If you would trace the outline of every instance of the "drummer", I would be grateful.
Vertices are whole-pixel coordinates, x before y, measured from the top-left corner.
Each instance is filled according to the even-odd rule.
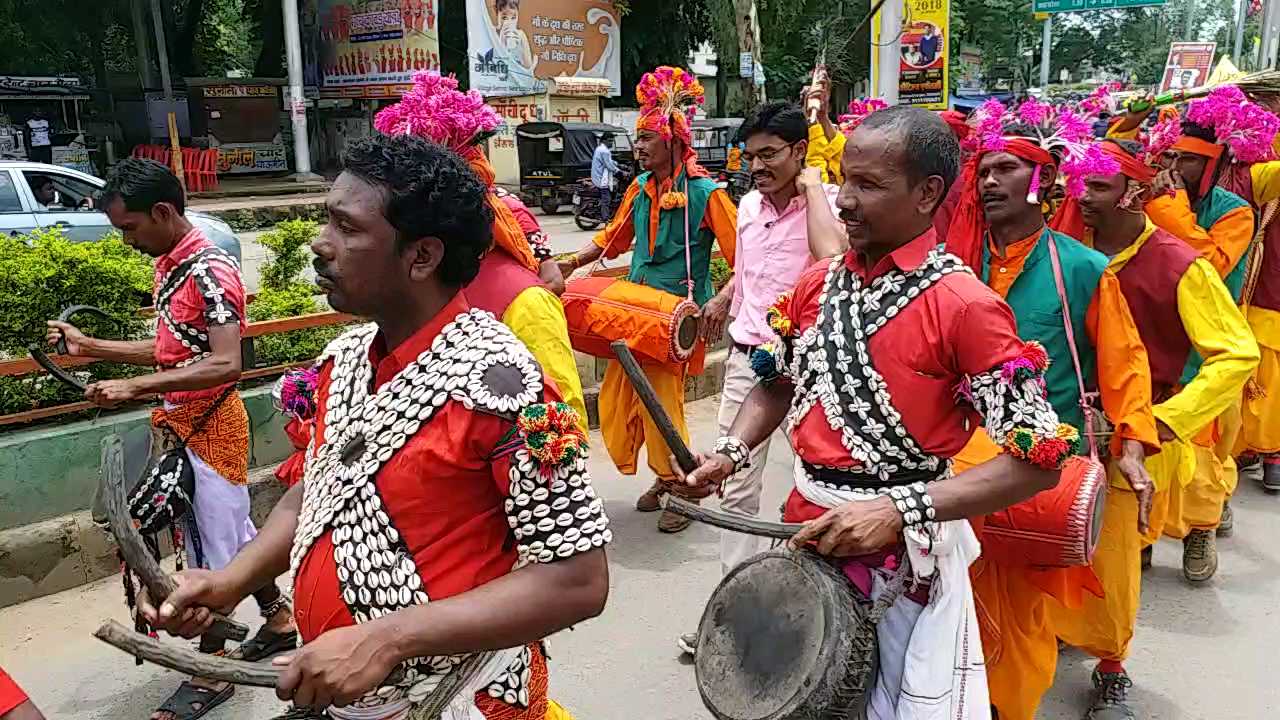
[[[1059,417],[1084,433],[1086,420],[1081,408],[1080,385],[1100,394],[1101,410],[1115,427],[1109,443],[1113,479],[1149,507],[1152,485],[1143,463],[1146,454],[1157,450],[1158,441],[1151,409],[1151,384],[1146,352],[1115,274],[1107,268],[1107,258],[1068,236],[1046,228],[1037,189],[1054,187],[1057,173],[1056,159],[1031,138],[1005,135],[1000,151],[980,146],[972,186],[964,188],[948,236],[948,249],[960,256],[1013,308],[1021,338],[1039,342],[1048,353],[1050,368],[1045,376],[1050,399]],[[1102,593],[1088,567],[1045,569],[1009,565],[984,556],[972,568],[975,592],[984,612],[981,621],[992,701],[1002,720],[1032,720],[1043,694],[1053,685],[1058,645],[1052,628],[1045,620],[1047,601],[1052,597],[1075,605],[1083,591]],[[955,458],[960,468],[984,462],[1000,450],[981,433]],[[1074,338],[1067,337],[1050,244],[1058,253]],[[1073,342],[1085,377],[1078,379],[1072,355]]]
[[[1174,236],[1158,228],[1142,211],[1156,173],[1134,157],[1141,146],[1129,140],[1101,142],[1101,147],[1120,163],[1120,173],[1087,178],[1084,192],[1077,202],[1069,198],[1060,218],[1080,218],[1080,224],[1069,227],[1110,258],[1108,268],[1116,273],[1126,297],[1134,298],[1133,313],[1149,357],[1161,451],[1146,462],[1156,488],[1156,509],[1149,524],[1159,533],[1159,517],[1169,505],[1170,488],[1190,486],[1196,459],[1189,441],[1235,400],[1257,361],[1258,352],[1243,317],[1211,264]],[[1093,676],[1095,709],[1112,708],[1113,717],[1134,717],[1125,700],[1132,683],[1123,665],[1135,630],[1141,590],[1139,508],[1134,494],[1113,475],[1098,546],[1092,566],[1104,589],[1103,598],[1085,597],[1081,608],[1069,609],[1054,601],[1049,604],[1050,622],[1057,636],[1100,659]],[[1192,347],[1204,355],[1204,363],[1186,384],[1179,380]]]
[[[1000,510],[1056,485],[1060,468],[1080,441],[1073,428],[1060,425],[1040,382],[1046,364],[1043,349],[1019,339],[1010,307],[939,247],[931,218],[958,174],[959,146],[944,121],[925,110],[900,105],[872,113],[849,137],[842,159],[844,179],[837,202],[852,250],[805,271],[793,292],[775,305],[773,328],[780,338],[772,353],[756,352],[763,381],[753,389],[731,426],[685,482],[692,488],[711,493],[725,477],[750,465],[750,455],[785,419],[796,454],[796,487],[786,502],[783,519],[808,524],[791,542],[843,560],[845,571],[860,591],[877,597],[901,580],[906,567],[918,578],[939,577],[938,588],[925,581],[894,601],[878,626],[879,668],[867,716],[875,720],[914,716],[926,697],[930,716],[989,719],[989,703],[967,567],[977,555],[977,541],[966,518]],[[982,421],[1010,451],[952,478],[948,461],[970,439],[972,423]]]
[[[733,268],[737,229],[736,209],[726,192],[717,186],[695,159],[689,120],[681,107],[688,101],[700,100],[704,92],[694,76],[681,68],[663,67],[645,75],[636,92],[643,106],[637,124],[636,152],[644,171],[628,187],[616,215],[590,244],[560,264],[564,277],[601,257],[614,258],[633,249],[628,280],[683,297],[692,292],[692,299],[702,307],[702,338],[711,345],[721,340],[728,318],[735,285],[729,281],[717,294],[711,285],[710,266],[713,244],[717,244],[727,263]],[[635,475],[641,445],[647,446],[648,464],[658,479],[637,501],[636,509],[643,512],[659,511],[661,495],[678,489],[669,450],[616,360],[609,360],[598,397],[601,432],[614,463],[624,475]],[[689,441],[684,412],[685,374],[700,374],[706,349],[701,342],[688,364],[642,363],[645,372],[682,438]],[[690,520],[664,510],[658,521],[659,532],[678,533],[689,526]],[[635,236],[647,237],[648,243],[635,244]]]

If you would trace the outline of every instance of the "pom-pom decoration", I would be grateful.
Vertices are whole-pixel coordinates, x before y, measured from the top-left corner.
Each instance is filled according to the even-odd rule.
[[[790,318],[789,313],[792,298],[792,294],[788,292],[780,296],[766,311],[766,320],[772,330],[781,338],[790,338],[794,336],[794,328]]]
[[[848,137],[871,113],[887,108],[888,104],[884,100],[877,98],[852,99],[847,108],[847,112],[838,117],[839,128]]]
[[[637,130],[649,130],[657,133],[664,141],[679,140],[687,146],[692,145],[691,122],[694,109],[704,102],[704,89],[693,74],[679,67],[663,66],[644,75],[636,88],[636,98],[640,106],[640,116],[637,122]]]
[[[1280,127],[1280,118],[1248,99],[1241,89],[1233,85],[1224,85],[1213,90],[1205,97],[1189,103],[1186,113],[1187,119],[1197,124],[1213,128],[1218,141],[1228,146],[1236,160],[1246,163],[1267,161],[1275,157],[1272,144]]]
[[[749,358],[750,367],[760,380],[767,383],[777,379],[783,374],[784,360],[781,356],[781,344],[768,343],[755,347]]]
[[[563,467],[586,457],[588,450],[587,438],[581,427],[581,417],[572,407],[562,402],[531,404],[522,410],[517,418],[517,428],[524,437],[529,454],[545,470]]]
[[[1075,428],[1066,424],[1060,424],[1053,437],[1045,437],[1028,428],[1020,427],[1009,431],[1004,438],[1003,447],[1004,452],[1018,459],[1026,461],[1045,469],[1054,470],[1060,469],[1070,457],[1078,453],[1080,448],[1080,436]]]
[[[273,396],[277,403],[278,409],[294,418],[305,421],[313,418],[316,412],[316,392],[319,381],[319,371],[314,368],[289,370],[278,380]]]
[[[374,120],[375,129],[387,135],[414,135],[438,143],[460,153],[492,134],[502,125],[502,117],[488,104],[477,90],[462,92],[458,90],[458,81],[453,75],[443,76],[436,70],[415,72],[412,88],[403,95],[401,100],[378,112]]]

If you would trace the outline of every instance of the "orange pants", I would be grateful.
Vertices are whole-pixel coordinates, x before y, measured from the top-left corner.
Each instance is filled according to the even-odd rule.
[[[1250,306],[1247,311],[1247,318],[1257,340],[1260,351],[1260,361],[1252,381],[1246,388],[1243,404],[1243,428],[1235,449],[1237,453],[1246,450],[1262,454],[1280,453],[1280,312]]]
[[[1192,443],[1189,448],[1194,457],[1194,470],[1188,483],[1175,477],[1170,480],[1156,480],[1157,488],[1153,502],[1149,529],[1142,539],[1144,547],[1154,544],[1161,535],[1176,539],[1183,539],[1193,530],[1214,530],[1219,524],[1224,503],[1234,491],[1237,479],[1234,463],[1227,463],[1219,457],[1215,447]],[[1165,448],[1175,443],[1166,443]]]
[[[1072,609],[1055,600],[1049,602],[1049,611],[1051,623],[1058,636],[1065,642],[1104,660],[1122,661],[1127,657],[1131,640],[1135,634],[1136,620],[1140,604],[1142,536],[1138,532],[1138,497],[1127,485],[1117,486],[1115,466],[1108,464],[1108,470],[1113,479],[1108,490],[1098,545],[1091,565],[1105,592],[1101,599],[1085,593],[1081,607]]]
[[[601,432],[611,458],[623,475],[636,475],[639,451],[642,445],[647,448],[648,465],[659,479],[675,480],[668,447],[618,362],[610,360],[599,390],[598,403]],[[686,366],[643,364],[643,369],[681,438],[687,443],[689,436],[684,413],[685,397],[684,384]]]

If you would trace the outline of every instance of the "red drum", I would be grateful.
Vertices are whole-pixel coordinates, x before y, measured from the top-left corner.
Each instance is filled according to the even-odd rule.
[[[997,561],[1009,564],[1045,567],[1089,566],[1100,536],[1107,483],[1105,467],[1097,459],[1085,456],[1075,456],[1066,463],[1057,486],[1009,508],[986,516],[982,539],[982,554]]]
[[[598,357],[613,359],[610,343],[623,339],[632,351],[649,360],[665,363],[684,363],[692,356],[700,333],[700,309],[693,301],[654,288],[611,277],[592,276],[569,282],[561,298],[565,311],[571,343],[574,349]]]

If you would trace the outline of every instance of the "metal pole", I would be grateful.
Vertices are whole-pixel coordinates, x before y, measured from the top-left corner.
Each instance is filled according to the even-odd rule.
[[[297,0],[282,0],[284,36],[289,86],[289,108],[292,125],[295,162],[295,172],[294,179],[300,182],[319,180],[318,176],[312,173],[303,82],[302,55]]]
[[[1233,49],[1232,56],[1234,64],[1239,68],[1241,63],[1241,56],[1243,41],[1243,36],[1246,19],[1247,8],[1249,0],[1238,0],[1236,10],[1236,23],[1233,44]]]
[[[1052,33],[1052,14],[1049,14],[1043,22],[1042,42],[1040,64],[1040,86],[1042,91],[1047,91],[1050,81],[1050,68]]]
[[[130,6],[140,82],[144,91],[155,86],[150,47],[150,34],[147,30],[143,0],[131,0]]]
[[[1195,40],[1192,36],[1193,28],[1193,18],[1195,11],[1195,0],[1185,0],[1184,30],[1183,35],[1183,41],[1190,41]]]
[[[151,12],[157,46],[163,91],[168,109],[167,116],[168,135],[170,143],[171,161],[171,168],[185,191],[185,175],[173,101],[174,97],[169,69],[164,29],[159,0],[151,0]]]
[[[878,86],[875,93],[889,105],[896,105],[899,101],[899,85],[901,60],[900,41],[903,5],[899,0],[889,0],[880,9],[880,44],[878,48]]]
[[[1266,0],[1261,31],[1261,55],[1259,59],[1259,69],[1270,69],[1274,67],[1277,47],[1277,40],[1280,35],[1280,0]]]

